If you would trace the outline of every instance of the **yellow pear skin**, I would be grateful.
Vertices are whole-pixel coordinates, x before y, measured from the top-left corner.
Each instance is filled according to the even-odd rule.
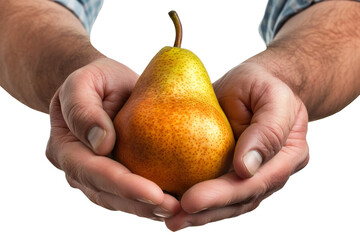
[[[160,186],[163,190],[180,198],[187,189],[199,182],[218,177],[228,170],[233,156],[234,144],[234,138],[232,130],[228,121],[218,102],[206,70],[199,58],[189,50],[177,47],[164,47],[155,56],[141,75],[129,99],[114,119],[114,124],[117,136],[117,140],[114,153],[117,160],[128,168],[134,173],[151,180]]]

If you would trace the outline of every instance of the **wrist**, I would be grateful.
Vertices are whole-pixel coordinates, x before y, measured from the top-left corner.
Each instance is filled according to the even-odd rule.
[[[248,60],[259,64],[268,70],[271,74],[287,84],[304,103],[308,111],[310,121],[326,117],[339,111],[346,106],[360,94],[360,86],[359,81],[360,71],[355,67],[358,63],[358,55],[359,35],[355,34],[356,22],[359,17],[358,12],[360,8],[358,3],[351,1],[325,1],[314,5],[289,19],[280,30],[274,40],[265,51]]]
[[[268,49],[252,57],[245,61],[245,63],[249,63],[254,64],[258,66],[275,78],[286,84],[293,92],[297,96],[304,101],[306,98],[303,91],[303,86],[302,82],[303,77],[300,71],[298,71],[298,68],[301,68],[300,64],[297,66],[293,64],[289,64],[282,55],[281,50],[268,48]]]
[[[33,71],[32,79],[33,83],[33,91],[36,95],[38,99],[31,102],[37,102],[36,109],[44,112],[48,112],[49,105],[52,98],[56,91],[70,74],[84,66],[89,64],[99,59],[107,58],[92,46],[89,41],[83,40],[79,40],[79,42],[72,48],[67,49],[63,47],[54,49],[54,51],[49,51],[44,48],[45,54],[41,54],[42,58]]]
[[[5,4],[1,2],[0,12],[4,12],[0,17],[1,28],[0,33],[4,37],[0,39],[0,85],[14,97],[26,105],[34,109],[44,112],[48,112],[49,103],[56,90],[62,83],[70,73],[96,59],[103,56],[91,45],[88,34],[79,20],[69,11],[60,5],[51,1],[33,0],[35,1],[18,0],[20,1],[11,1]]]

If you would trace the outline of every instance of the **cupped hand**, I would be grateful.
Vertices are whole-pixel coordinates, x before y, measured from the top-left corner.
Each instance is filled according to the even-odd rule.
[[[52,100],[50,108],[51,128],[51,133],[46,152],[48,159],[57,167],[65,172],[66,178],[71,186],[79,189],[93,202],[108,209],[122,211],[157,220],[161,220],[172,216],[180,210],[179,202],[174,198],[166,194],[154,183],[140,176],[133,174],[124,166],[110,158],[111,152],[115,143],[115,132],[112,121],[129,96],[138,78],[137,74],[122,64],[107,58],[100,58],[71,74],[57,91]]]
[[[228,173],[218,178],[197,184],[188,190],[183,196],[181,200],[182,211],[175,216],[166,220],[166,224],[169,229],[175,231],[190,226],[197,226],[224,219],[237,216],[255,209],[264,199],[283,187],[290,176],[304,167],[309,159],[309,152],[306,138],[308,119],[306,108],[302,102],[285,83],[258,64],[249,62],[241,64],[230,71],[213,85],[220,104],[228,118],[237,141],[233,161],[233,167]]]

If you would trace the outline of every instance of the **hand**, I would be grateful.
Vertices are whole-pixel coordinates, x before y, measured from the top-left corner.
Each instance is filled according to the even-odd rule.
[[[254,63],[244,63],[230,71],[213,85],[220,104],[228,118],[237,140],[233,161],[233,168],[226,174],[216,179],[203,182],[192,187],[184,194],[181,200],[182,211],[174,217],[166,220],[167,227],[174,231],[189,226],[196,226],[223,219],[237,216],[255,209],[261,201],[282,187],[291,175],[301,169],[307,164],[309,157],[306,137],[308,118],[306,108],[302,102],[285,83],[271,74],[264,68]]]
[[[122,211],[157,220],[172,216],[180,210],[180,205],[176,199],[166,194],[154,183],[140,176],[133,174],[124,166],[108,157],[115,143],[115,132],[112,120],[128,98],[138,78],[137,74],[121,64],[107,58],[100,58],[70,75],[56,93],[52,100],[50,108],[51,128],[51,133],[46,152],[48,159],[57,167],[65,172],[67,180],[71,186],[79,189],[93,202],[108,209]]]

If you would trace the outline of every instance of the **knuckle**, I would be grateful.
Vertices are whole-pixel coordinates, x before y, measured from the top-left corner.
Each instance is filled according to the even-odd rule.
[[[144,207],[140,205],[135,204],[131,206],[131,208],[130,213],[131,213],[137,216],[142,217],[146,217],[153,216],[153,215],[148,213]]]
[[[265,196],[268,196],[275,192],[279,190],[284,186],[287,181],[289,177],[289,174],[284,172],[278,172],[269,177],[264,176],[266,175],[260,175],[262,176],[262,180],[260,186],[258,195],[260,196],[258,198]]]
[[[248,204],[254,201],[260,197],[258,196],[261,196],[263,191],[259,190],[261,191],[257,191],[259,192],[253,194],[242,200],[239,204],[241,205]]]
[[[135,201],[129,199],[127,200],[125,200],[121,207],[121,210],[128,213],[135,215],[139,217],[149,218],[150,219],[163,221],[163,217],[158,216],[154,214],[154,208],[157,206],[153,206],[146,203],[142,203],[137,201],[133,202]]]
[[[63,87],[61,86],[55,93],[50,102],[49,109],[49,113],[51,121],[53,119],[53,115],[57,115],[58,112],[61,112],[61,106],[59,96],[60,89]]]
[[[310,160],[309,151],[307,147],[307,150],[304,152],[305,156],[302,161],[298,164],[294,170],[293,174],[294,173],[295,173],[301,170],[306,167]]]
[[[94,71],[91,71],[89,67],[83,67],[78,69],[69,75],[62,86],[62,88],[60,88],[59,95],[60,100],[66,99],[73,90],[81,88],[84,84],[88,84],[92,82],[97,78],[95,75]]]
[[[48,160],[57,168],[60,169],[60,166],[56,158],[54,153],[53,142],[52,138],[50,136],[50,140],[49,138],[45,152],[45,155]]]
[[[59,90],[59,100],[61,103],[61,108],[67,125],[73,133],[81,133],[85,129],[83,124],[93,120],[93,112],[92,107],[90,102],[92,90],[94,90],[98,93],[95,86],[96,85],[95,81],[97,78],[95,73],[89,68],[82,68],[77,70],[71,74]],[[89,88],[91,91],[89,92]]]
[[[51,161],[53,158],[53,156],[50,144],[50,139],[49,141],[46,148],[45,154],[47,158]]]
[[[237,215],[244,214],[250,212],[256,209],[260,204],[262,200],[263,199],[259,200],[258,200],[247,205],[245,205],[240,214]]]
[[[216,220],[216,218],[213,214],[207,213],[206,213],[201,216],[197,218],[193,219],[192,224],[194,226],[201,226],[214,221]]]
[[[79,188],[79,183],[73,179],[71,178],[67,175],[65,175],[67,181],[69,185],[73,188]]]
[[[50,140],[49,139],[45,152],[45,154],[47,158],[52,164],[56,166],[54,156],[53,158],[53,153]]]
[[[95,204],[108,209],[112,210],[112,207],[108,206],[108,205],[101,195],[101,192],[97,192],[89,189],[85,189],[85,191],[83,191],[89,200]]]
[[[285,134],[280,124],[273,123],[272,125],[262,127],[259,132],[260,141],[262,144],[261,150],[266,159],[265,160],[269,159],[278,153],[281,149],[285,141]]]
[[[310,157],[308,153],[307,156],[301,165],[300,164],[299,170],[304,169],[302,168],[306,167],[310,160]]]
[[[92,119],[92,115],[87,105],[79,102],[72,104],[67,111],[67,122],[68,126],[73,132],[74,133],[80,133],[83,131],[84,127],[84,121],[87,121]]]
[[[65,156],[66,157],[63,157],[61,165],[62,170],[66,173],[66,176],[72,179],[76,179],[77,172],[76,168],[70,158]]]
[[[79,189],[86,195],[89,200],[95,204],[105,208],[109,210],[116,211],[116,207],[115,209],[110,202],[112,201],[111,196],[107,198],[107,193],[106,193],[99,191],[94,190],[80,183],[72,178],[68,175],[66,175],[66,179],[70,186],[73,188]]]
[[[61,169],[65,172],[67,179],[72,179],[78,182],[83,185],[88,186],[89,186],[87,179],[84,174],[82,168],[81,164],[76,163],[76,161],[74,161],[69,157],[66,156],[62,158]]]
[[[233,214],[230,214],[229,218],[233,218],[246,213],[251,211],[257,208],[261,201],[257,200],[255,200],[247,204],[243,204],[235,206],[237,208],[231,213]]]
[[[104,194],[101,192],[97,192],[93,191],[95,192],[90,193],[88,197],[92,202],[96,204],[109,210],[114,211],[116,210],[105,198]]]

